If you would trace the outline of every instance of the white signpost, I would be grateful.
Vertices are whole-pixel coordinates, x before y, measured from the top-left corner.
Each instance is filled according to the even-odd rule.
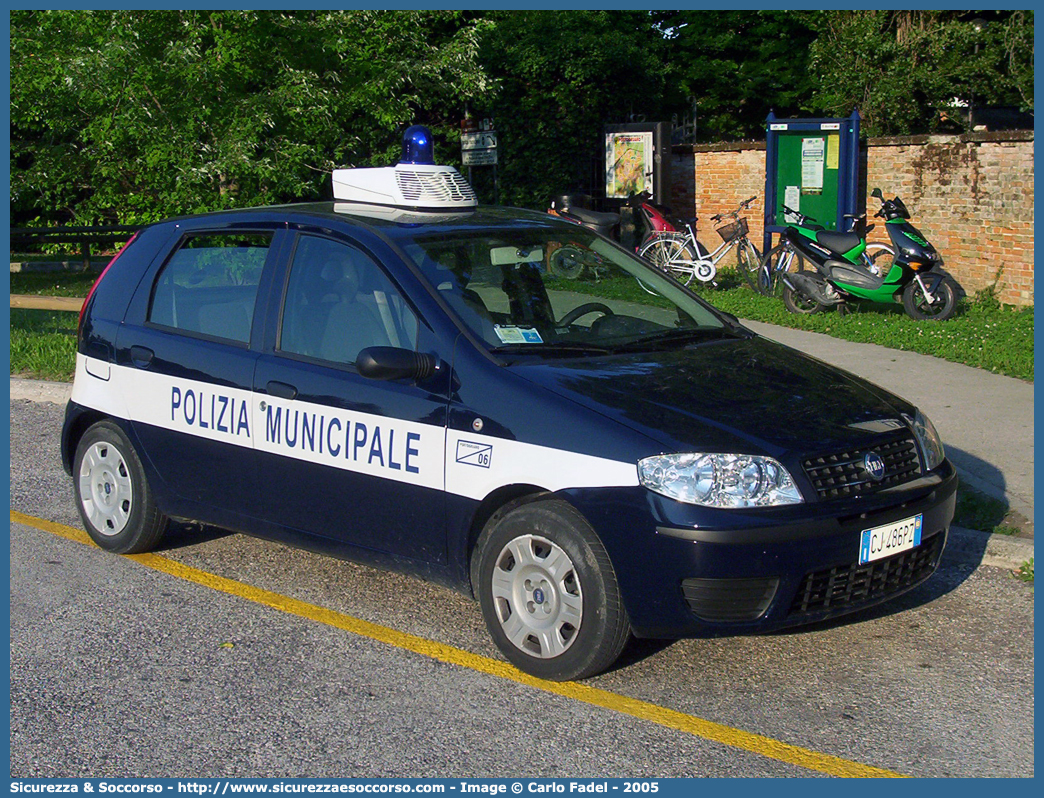
[[[461,135],[462,162],[464,166],[497,165],[497,139],[495,130],[475,132],[466,132]]]

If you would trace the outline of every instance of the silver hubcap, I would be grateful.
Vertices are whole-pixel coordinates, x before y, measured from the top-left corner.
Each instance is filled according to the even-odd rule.
[[[79,483],[81,501],[86,515],[96,530],[103,535],[116,535],[126,527],[132,507],[132,485],[127,466],[121,453],[109,442],[99,442],[92,445],[85,454],[80,466]]]
[[[498,555],[492,577],[492,594],[498,619],[505,633],[514,646],[528,654],[540,658],[551,658],[563,654],[574,642],[582,620],[583,600],[580,584],[574,565],[569,557],[559,546],[541,537],[526,535],[511,540]]]

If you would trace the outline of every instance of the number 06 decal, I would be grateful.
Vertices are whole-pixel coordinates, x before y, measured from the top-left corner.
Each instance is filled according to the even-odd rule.
[[[457,442],[456,459],[458,463],[477,466],[485,468],[489,468],[491,463],[491,458],[493,449],[492,445],[461,440]]]

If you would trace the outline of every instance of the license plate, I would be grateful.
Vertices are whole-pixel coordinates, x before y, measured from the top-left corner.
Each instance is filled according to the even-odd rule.
[[[894,523],[868,529],[862,531],[859,555],[859,564],[865,564],[894,554],[912,549],[921,543],[923,515],[919,515]]]

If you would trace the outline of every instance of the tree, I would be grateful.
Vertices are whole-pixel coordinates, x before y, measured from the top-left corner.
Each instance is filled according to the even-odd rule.
[[[859,108],[867,135],[895,135],[930,131],[947,122],[961,124],[962,117],[953,107],[974,97],[978,102],[1032,109],[1033,83],[1033,12],[895,11],[874,10],[849,12],[822,12],[818,17],[818,35],[811,47],[811,70],[816,82],[815,103],[831,114],[846,115],[854,106]]]
[[[767,113],[773,109],[778,117],[800,115],[811,98],[813,86],[808,73],[808,48],[816,36],[812,25],[816,12],[796,11],[695,11],[653,12],[653,19],[666,40],[670,73],[667,81],[671,89],[667,102],[685,112],[690,98],[695,106],[696,140],[703,142],[763,137]]]
[[[551,195],[568,190],[595,190],[604,147],[604,125],[629,121],[633,113],[653,120],[661,113],[665,79],[663,40],[646,12],[568,11],[492,12],[487,19],[493,23],[482,40],[482,62],[488,74],[498,82],[497,98],[484,110],[494,115],[497,127],[503,203],[544,209]]]
[[[394,162],[403,127],[424,121],[446,136],[466,101],[486,98],[494,88],[477,61],[478,37],[486,23],[451,12],[63,11],[59,12],[11,12],[11,209],[23,219],[38,217],[47,221],[142,223],[175,214],[320,197],[332,168]]]

